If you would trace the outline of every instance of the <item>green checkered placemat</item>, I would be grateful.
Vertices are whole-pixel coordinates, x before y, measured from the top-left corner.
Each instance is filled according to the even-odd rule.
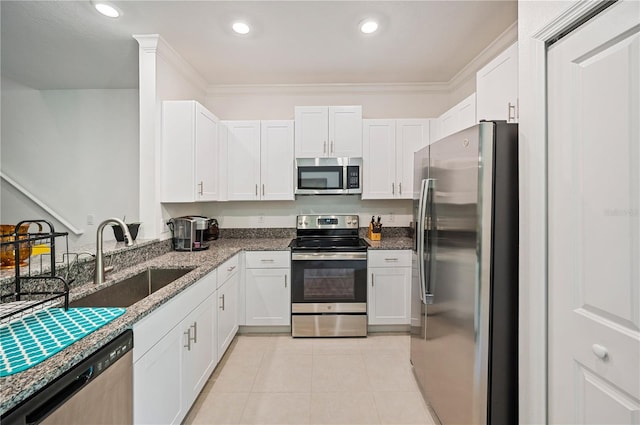
[[[71,308],[67,310],[56,308],[42,310],[6,325],[0,326],[0,377],[7,376],[27,369],[39,363],[123,314],[127,310],[123,308]]]

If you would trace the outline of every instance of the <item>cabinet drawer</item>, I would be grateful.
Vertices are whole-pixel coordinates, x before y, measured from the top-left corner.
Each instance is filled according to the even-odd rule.
[[[245,252],[246,268],[290,268],[290,251],[286,251],[263,251]]]
[[[236,254],[231,258],[220,265],[217,270],[218,275],[217,284],[217,288],[219,288],[232,276],[238,272],[239,268],[239,262],[240,254]]]
[[[368,267],[411,267],[411,250],[368,250]]]

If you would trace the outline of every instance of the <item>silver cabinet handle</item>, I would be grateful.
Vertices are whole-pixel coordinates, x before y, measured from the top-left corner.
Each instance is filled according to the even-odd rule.
[[[401,181],[399,184],[399,194],[402,195],[402,190]]]
[[[183,332],[187,339],[186,344],[182,347],[187,348],[188,351],[192,350],[191,349],[191,330],[190,328],[186,330],[188,331]]]
[[[608,351],[606,347],[599,344],[593,344],[592,346],[592,350],[597,357],[603,360],[605,360],[608,356]]]
[[[230,266],[232,267],[228,267],[227,270],[229,272],[233,271],[236,267],[237,266]]]
[[[199,194],[202,195],[203,195],[203,182],[202,180],[199,184]]]
[[[270,263],[274,262],[274,259],[262,259],[259,261],[264,262],[270,262]]]
[[[395,184],[396,183],[392,182],[392,194],[395,194]]]
[[[327,153],[327,143],[325,140],[323,143],[323,153]]]
[[[189,328],[193,328],[193,342],[196,343],[197,343],[197,322],[193,322],[195,323]]]
[[[287,276],[285,273],[284,278],[284,287],[287,288]]]
[[[223,293],[221,297],[219,297],[222,302],[221,301],[221,306],[219,307],[223,312],[225,309],[225,296]]]
[[[334,143],[332,140],[330,143],[330,153],[334,153]]]
[[[392,262],[397,262],[398,260],[398,258],[385,258],[385,261]]]
[[[265,186],[266,185],[262,184],[262,196],[266,195],[265,194]]]
[[[508,117],[507,121],[510,122],[513,120],[515,120],[516,110],[516,105],[512,105],[511,102],[508,102]],[[513,114],[512,116],[512,112],[513,110]]]
[[[373,288],[374,286],[374,275],[372,272],[371,277],[371,282]]]
[[[257,198],[258,194],[258,184],[255,184],[255,195]]]

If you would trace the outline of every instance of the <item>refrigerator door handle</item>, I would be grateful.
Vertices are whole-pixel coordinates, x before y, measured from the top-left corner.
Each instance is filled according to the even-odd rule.
[[[427,180],[423,179],[421,182],[420,190],[420,194],[418,206],[418,214],[416,222],[416,241],[418,264],[417,263],[418,278],[420,285],[420,289],[419,293],[421,303],[425,302],[424,296],[425,292],[424,271],[424,207],[426,194]]]
[[[421,185],[420,200],[418,214],[419,218],[418,223],[418,236],[417,240],[418,248],[418,273],[420,284],[420,300],[425,304],[433,304],[433,297],[431,281],[431,264],[433,255],[431,247],[431,243],[430,228],[433,226],[431,214],[433,199],[433,190],[435,183],[435,179],[423,179]],[[427,248],[428,267],[425,271],[425,245]],[[427,240],[425,240],[425,233],[427,233]]]
[[[434,199],[433,200],[435,189],[435,179],[428,179],[426,183],[426,195],[424,211],[425,216],[427,240],[426,240],[428,264],[426,270],[423,270],[424,286],[424,304],[433,304],[434,300],[434,294],[435,286],[433,268],[433,260],[435,255],[435,251],[433,242],[436,236],[435,233],[435,229],[436,221]]]

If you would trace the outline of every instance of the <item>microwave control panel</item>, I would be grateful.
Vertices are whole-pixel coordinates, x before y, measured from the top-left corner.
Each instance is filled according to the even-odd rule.
[[[354,189],[360,187],[360,166],[347,166],[347,189]]]

